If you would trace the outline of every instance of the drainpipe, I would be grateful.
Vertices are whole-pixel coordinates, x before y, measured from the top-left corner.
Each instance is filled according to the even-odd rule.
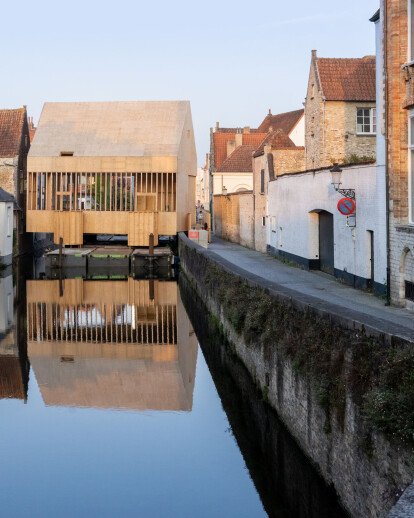
[[[325,100],[326,100],[324,95],[323,98],[323,126],[322,130],[323,148],[323,162],[322,167],[325,167]]]
[[[385,136],[386,149],[385,156],[385,169],[386,191],[386,237],[387,257],[386,259],[387,263],[386,272],[387,280],[386,301],[385,305],[388,306],[391,304],[391,288],[390,284],[391,280],[390,269],[390,215],[389,205],[390,203],[389,182],[389,158],[388,147],[389,143],[388,130],[388,84],[387,61],[387,23],[388,19],[387,12],[387,1],[382,1],[383,11],[380,15],[383,14],[383,32],[384,58],[384,81],[385,85],[384,92],[384,103],[385,107],[384,114]]]

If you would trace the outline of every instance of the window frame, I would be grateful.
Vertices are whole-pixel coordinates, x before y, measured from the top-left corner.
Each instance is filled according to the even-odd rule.
[[[376,107],[357,107],[356,110],[356,135],[359,136],[375,136],[377,132],[377,126]],[[369,110],[369,120],[370,130],[369,132],[363,131],[358,131],[358,116],[359,118],[358,112],[361,110]],[[375,131],[374,128],[374,118],[375,120]],[[365,117],[365,115],[362,116]]]

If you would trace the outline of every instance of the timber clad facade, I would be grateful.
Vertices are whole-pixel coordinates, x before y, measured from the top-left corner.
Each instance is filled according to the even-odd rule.
[[[191,114],[189,102],[65,103],[46,103],[37,128],[29,158],[28,197],[27,211],[29,231],[53,232],[55,244],[61,236],[66,245],[81,245],[85,234],[127,234],[129,246],[148,246],[150,233],[154,234],[156,244],[160,235],[174,235],[179,231],[187,230],[195,219],[195,198],[196,156]]]

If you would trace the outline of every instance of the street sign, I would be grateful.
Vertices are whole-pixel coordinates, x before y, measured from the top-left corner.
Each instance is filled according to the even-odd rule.
[[[345,197],[338,201],[337,207],[340,213],[346,216],[348,216],[354,213],[355,209],[355,201],[350,198]]]

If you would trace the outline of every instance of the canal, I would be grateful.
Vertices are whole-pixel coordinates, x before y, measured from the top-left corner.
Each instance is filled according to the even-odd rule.
[[[0,511],[4,517],[130,517],[256,517],[341,518],[345,516],[331,488],[327,487],[254,386],[248,375],[215,330],[211,319],[182,276],[179,281],[125,278],[105,279],[49,279],[45,277],[42,263],[20,265],[15,271],[4,270],[0,279]]]

